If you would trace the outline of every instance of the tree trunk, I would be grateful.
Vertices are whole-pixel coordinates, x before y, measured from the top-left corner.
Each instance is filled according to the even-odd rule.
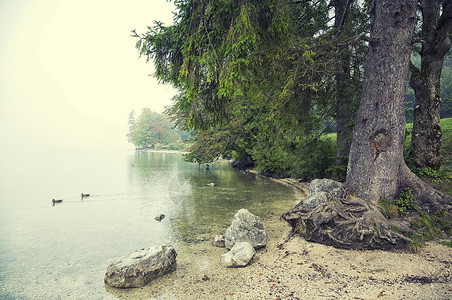
[[[348,249],[392,249],[405,247],[409,239],[393,231],[389,222],[381,213],[377,202],[382,198],[396,199],[401,190],[407,187],[413,188],[413,195],[420,206],[430,212],[442,209],[450,210],[452,197],[434,189],[414,175],[408,168],[403,159],[403,152],[405,133],[404,98],[409,72],[409,65],[416,14],[416,0],[374,0],[371,15],[371,34],[366,65],[362,99],[356,120],[348,167],[346,187],[339,189],[331,189],[312,195],[319,198],[316,205],[309,205],[313,200],[303,200],[293,208],[281,216],[291,225],[294,233],[299,233],[308,240]],[[317,190],[312,188],[311,194]]]
[[[429,167],[435,170],[439,169],[442,163],[441,146],[441,142],[442,134],[440,124],[440,109],[441,105],[440,88],[440,79],[444,57],[451,47],[451,41],[449,36],[452,31],[452,6],[451,1],[435,0],[423,0],[420,1],[423,20],[422,25],[421,40],[423,40],[422,49],[420,53],[421,57],[421,68],[419,69],[412,65],[412,72],[410,83],[415,92],[415,102],[412,141],[411,140],[412,154],[416,167],[421,168],[425,168]],[[441,15],[440,17],[441,6],[441,2],[444,2]]]
[[[353,129],[350,125],[350,121],[352,117],[352,98],[347,91],[350,84],[350,52],[348,48],[341,53],[341,59],[336,69],[335,75],[336,85],[336,125],[337,129],[336,158],[336,165],[343,165],[347,163],[353,133]],[[350,4],[350,0],[334,0],[335,12],[335,21],[334,25],[339,31],[343,31],[346,15],[347,8]]]
[[[376,0],[371,12],[371,32],[368,55],[366,64],[362,98],[355,125],[355,131],[351,147],[347,175],[347,185],[353,188],[356,194],[362,198],[375,204],[382,198],[395,198],[399,192],[400,182],[400,170],[404,164],[403,152],[405,133],[404,96],[409,73],[409,66],[416,15],[416,0],[398,0],[390,1]]]

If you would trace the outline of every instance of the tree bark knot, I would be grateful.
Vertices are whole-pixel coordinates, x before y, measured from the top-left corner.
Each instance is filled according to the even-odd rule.
[[[370,146],[376,150],[375,154],[374,161],[379,157],[380,153],[384,152],[390,147],[392,139],[392,134],[386,129],[379,129],[370,135],[369,140]]]

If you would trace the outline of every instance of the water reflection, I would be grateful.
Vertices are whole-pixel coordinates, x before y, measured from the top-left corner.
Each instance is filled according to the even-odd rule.
[[[159,197],[158,203],[160,211],[154,213],[163,213],[167,217],[162,221],[170,226],[171,241],[176,242],[195,243],[204,241],[219,233],[223,232],[230,223],[234,213],[241,208],[247,208],[253,213],[264,218],[273,215],[275,202],[291,200],[291,190],[281,185],[266,179],[260,179],[251,174],[245,174],[231,169],[226,161],[219,161],[211,165],[208,169],[184,162],[180,155],[166,153],[142,152],[137,152],[132,162],[129,177],[131,185],[145,192],[147,200],[153,197]]]

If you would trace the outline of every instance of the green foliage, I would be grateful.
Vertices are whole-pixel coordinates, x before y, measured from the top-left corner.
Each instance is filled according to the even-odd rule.
[[[389,219],[390,218],[397,217],[401,215],[405,216],[408,215],[408,211],[416,210],[420,209],[416,202],[414,198],[413,191],[411,188],[407,187],[400,194],[399,198],[395,199],[390,199],[384,198],[379,200],[379,205],[384,216]]]
[[[187,149],[188,153],[185,156],[185,160],[191,162],[200,164],[213,162],[222,156],[229,156],[233,152],[234,148],[234,143],[236,139],[236,135],[232,134],[230,130],[214,131],[213,130],[208,132],[196,132],[194,135],[194,141],[191,146]]]
[[[311,180],[317,178],[323,178],[329,176],[330,167],[334,165],[335,157],[335,143],[330,139],[326,138],[324,139],[320,139],[304,147],[299,151],[294,164],[292,173],[292,177],[300,178],[304,180]]]
[[[448,174],[450,180],[451,178],[450,177],[452,173],[452,118],[447,118],[449,119],[441,119],[440,126],[441,124],[442,134],[442,146],[443,164],[442,168],[444,169],[444,172]],[[442,171],[440,168],[440,172]]]
[[[223,156],[238,158],[252,157],[259,170],[273,174],[299,176],[307,179],[327,175],[326,170],[334,164],[334,144],[319,137],[332,125],[324,121],[334,119],[337,94],[346,95],[346,99],[359,99],[363,62],[368,48],[362,40],[351,40],[349,36],[368,31],[367,5],[352,3],[348,10],[349,14],[340,28],[332,28],[329,24],[333,10],[330,1],[251,0],[247,1],[217,0],[176,0],[175,23],[169,27],[157,22],[144,34],[133,32],[140,54],[153,61],[156,69],[155,75],[161,82],[171,83],[181,91],[168,111],[178,127],[195,131],[187,160],[200,163],[211,161]],[[341,87],[335,87],[334,73],[344,66],[342,61],[348,62],[349,82]],[[337,176],[342,176],[338,170],[329,170]]]
[[[443,236],[443,231],[450,231],[451,226],[452,222],[450,220],[440,217],[436,215],[431,215],[419,209],[420,216],[411,222],[411,226],[416,230],[418,236],[424,241],[439,238]]]
[[[399,211],[401,215],[407,215],[409,210],[415,209],[417,206],[413,195],[413,191],[411,188],[407,187],[401,193],[398,199],[394,199],[394,204],[397,208]]]
[[[395,204],[393,199],[383,198],[384,199],[380,199],[379,204],[382,213],[387,219],[391,219],[392,218],[397,217],[400,215],[398,207]]]
[[[338,165],[334,164],[335,165],[331,165],[327,168],[327,172],[333,180],[341,181],[345,181],[347,173],[347,165],[345,164]]]
[[[452,217],[447,210],[439,210],[432,214],[429,214],[419,207],[416,204],[413,198],[411,189],[405,189],[400,198],[395,200],[387,199],[381,199],[379,203],[383,214],[387,219],[399,216],[399,213],[406,216],[408,210],[412,210],[414,215],[418,214],[410,223],[412,230],[407,232],[401,232],[400,229],[391,226],[391,230],[398,232],[408,237],[411,241],[408,246],[414,252],[419,251],[425,241],[441,238],[445,235],[451,236],[452,232]]]
[[[187,147],[187,145],[183,143],[170,143],[167,147],[168,150],[172,150],[177,151],[185,150]]]
[[[440,178],[441,177],[440,172],[429,167],[425,168],[418,168],[417,171],[418,176],[419,176],[424,179],[428,179],[436,183]]]
[[[452,248],[452,241],[441,241],[440,244],[447,246]]]

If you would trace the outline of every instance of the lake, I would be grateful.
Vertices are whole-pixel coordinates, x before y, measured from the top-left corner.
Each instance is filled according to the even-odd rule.
[[[275,182],[231,169],[226,161],[215,162],[208,170],[203,166],[184,162],[181,154],[108,149],[72,148],[58,154],[31,149],[22,153],[3,157],[0,188],[0,299],[115,299],[121,296],[121,290],[106,288],[103,281],[106,269],[112,261],[134,250],[162,243],[173,244],[178,252],[191,245],[210,243],[214,236],[224,232],[236,211],[245,207],[266,221],[290,208],[294,200],[292,190]],[[167,216],[158,223],[153,217],[162,213]],[[64,200],[54,205],[50,201],[55,198]],[[90,193],[90,197],[82,198],[80,193]]]

